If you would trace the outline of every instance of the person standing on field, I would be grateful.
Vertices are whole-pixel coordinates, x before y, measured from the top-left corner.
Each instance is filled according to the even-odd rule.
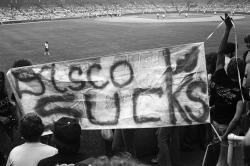
[[[49,48],[48,41],[46,41],[45,44],[45,53],[43,54],[47,55],[51,55],[49,53]]]

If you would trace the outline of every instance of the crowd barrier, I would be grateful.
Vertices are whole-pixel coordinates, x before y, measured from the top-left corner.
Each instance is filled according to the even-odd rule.
[[[241,143],[244,138],[244,136],[238,136],[232,133],[228,135],[228,142],[229,144],[228,149],[227,162],[228,166],[232,166],[234,165],[233,161],[234,151],[234,146],[235,142],[237,142]]]

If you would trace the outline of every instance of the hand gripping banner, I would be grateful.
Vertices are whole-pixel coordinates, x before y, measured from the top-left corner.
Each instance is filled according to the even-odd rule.
[[[191,125],[205,123],[209,123],[210,119],[208,101],[208,88],[205,58],[204,43],[201,42],[151,50],[146,50],[96,58],[67,61],[43,64],[19,68],[13,68],[8,71],[7,76],[18,103],[23,113],[36,112],[42,119],[47,127],[62,116],[76,117],[80,121],[82,129],[129,128],[148,128],[181,125]]]

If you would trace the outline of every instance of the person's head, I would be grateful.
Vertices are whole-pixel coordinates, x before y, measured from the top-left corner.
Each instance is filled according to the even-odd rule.
[[[15,68],[27,66],[31,66],[32,64],[32,62],[26,59],[21,59],[16,61],[15,61],[12,67]]]
[[[247,48],[250,49],[250,34],[248,34],[244,37],[244,41],[245,43]]]
[[[225,48],[225,54],[230,58],[234,57],[236,48],[234,47],[236,47],[235,43],[229,42],[228,42]],[[238,44],[237,47],[238,49]]]
[[[59,153],[69,154],[78,152],[80,148],[81,129],[81,128],[77,120],[73,118],[66,117],[62,117],[51,126],[51,130],[53,133],[54,140]]]
[[[217,54],[216,52],[211,52],[205,55],[206,61],[207,74],[213,74],[215,72],[216,68]]]
[[[246,65],[244,61],[240,58],[237,58],[237,61],[235,57],[234,57],[232,58],[231,59],[228,64],[227,71],[228,76],[232,79],[230,80],[237,81],[238,81],[238,71],[239,68],[240,77],[242,81],[244,76],[245,71],[245,67]],[[237,65],[238,63],[238,68],[237,70]]]
[[[48,44],[48,41],[45,42]]]
[[[22,118],[20,122],[20,133],[23,138],[28,142],[39,142],[40,140],[40,138],[44,130],[44,126],[40,117],[35,113],[26,113]]]

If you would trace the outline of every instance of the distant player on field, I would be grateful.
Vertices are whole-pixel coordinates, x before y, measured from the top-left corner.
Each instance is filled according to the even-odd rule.
[[[47,55],[51,55],[49,53],[49,48],[48,41],[46,41],[45,44],[45,53],[43,54]]]
[[[179,11],[179,15],[181,15],[183,11],[181,8]]]

